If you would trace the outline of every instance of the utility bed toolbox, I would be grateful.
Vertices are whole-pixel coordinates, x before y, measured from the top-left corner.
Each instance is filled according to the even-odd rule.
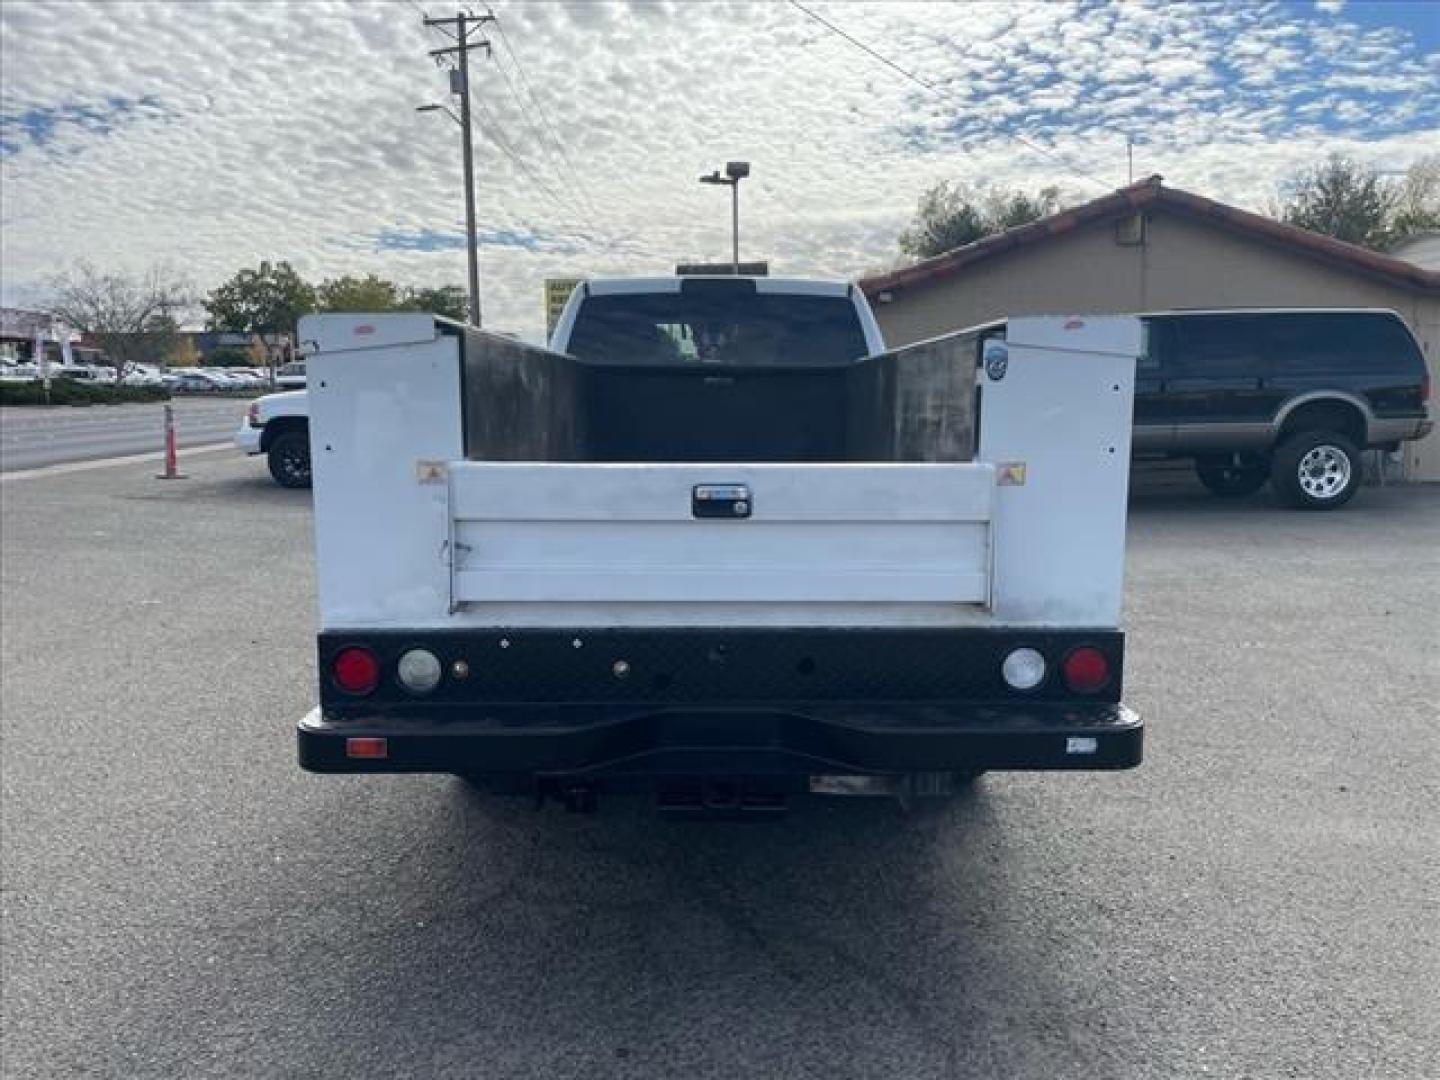
[[[458,771],[502,786],[596,790],[651,780],[698,782],[761,776],[842,791],[836,776],[887,777],[913,791],[919,775],[967,775],[984,768],[1123,768],[1139,763],[1141,724],[1122,703],[1123,635],[1119,629],[1132,392],[1140,324],[1131,318],[1035,317],[885,352],[859,296],[841,286],[788,282],[707,284],[689,322],[685,284],[592,283],[572,300],[554,352],[419,315],[307,317],[300,335],[317,346],[309,364],[320,602],[320,707],[300,725],[301,764],[318,771]],[[629,363],[619,346],[567,355],[563,340],[597,296],[611,322],[650,351]],[[788,364],[782,315],[789,296],[820,340],[849,343]],[[734,362],[744,323],[752,293],[771,320],[765,364]],[[848,310],[864,329],[841,332]]]

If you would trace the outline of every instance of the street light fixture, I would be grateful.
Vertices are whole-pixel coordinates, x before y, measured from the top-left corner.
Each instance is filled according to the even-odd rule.
[[[465,117],[458,115],[448,106],[436,103],[428,103],[415,108],[420,113],[443,112],[462,128],[462,146],[465,187],[468,273],[470,318],[471,325],[480,326],[480,308],[478,262],[478,240],[476,231],[472,149],[470,129]]]
[[[462,124],[459,116],[448,106],[437,103],[431,103],[418,106],[415,111],[423,113],[442,111],[458,124]]]
[[[739,220],[738,197],[739,181],[749,176],[750,166],[748,162],[733,161],[727,163],[724,176],[717,170],[708,175],[701,176],[698,181],[705,184],[728,186],[732,189],[732,254],[733,272],[737,277],[740,272],[739,241]]]

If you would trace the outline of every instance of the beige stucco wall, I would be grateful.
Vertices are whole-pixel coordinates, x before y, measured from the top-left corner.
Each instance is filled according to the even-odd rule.
[[[1149,218],[1143,246],[1117,245],[1113,223],[1099,224],[978,263],[945,280],[894,293],[891,302],[871,300],[888,343],[896,346],[1007,315],[1046,313],[1107,313],[1189,307],[1270,306],[1320,307],[1341,306],[1394,308],[1409,324],[1425,350],[1433,385],[1440,391],[1440,296],[1427,296],[1347,272],[1229,232],[1159,212]],[[1407,477],[1440,481],[1440,433],[1405,447]]]

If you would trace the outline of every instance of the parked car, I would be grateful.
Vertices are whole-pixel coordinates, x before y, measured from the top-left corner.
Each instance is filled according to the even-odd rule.
[[[226,368],[215,371],[234,389],[257,389],[261,387],[262,383],[259,377],[246,370],[237,368]]]
[[[15,363],[7,362],[0,366],[0,380],[8,382],[26,382],[33,381],[39,378],[40,374],[37,366],[29,362]]]
[[[306,364],[302,361],[294,361],[283,365],[278,369],[275,382],[277,387],[288,389],[303,389],[306,385]]]
[[[173,393],[213,393],[232,388],[227,384],[210,372],[198,369],[193,369],[172,373],[166,377],[166,384]]]
[[[269,387],[269,377],[266,372],[253,368],[231,368],[228,372],[244,381],[247,388],[257,389]]]
[[[265,454],[272,479],[285,488],[308,488],[311,484],[308,405],[307,393],[303,390],[264,395],[252,401],[240,428],[234,439],[236,446],[251,455]]]
[[[163,380],[161,371],[157,368],[150,365],[138,364],[127,371],[123,378],[123,384],[133,386],[157,386],[162,385]]]
[[[96,383],[102,381],[103,371],[84,365],[74,364],[70,365],[52,365],[52,377],[68,379],[76,382]]]
[[[227,369],[215,367],[208,367],[201,370],[214,381],[219,389],[226,390],[242,389],[240,382],[231,376]]]

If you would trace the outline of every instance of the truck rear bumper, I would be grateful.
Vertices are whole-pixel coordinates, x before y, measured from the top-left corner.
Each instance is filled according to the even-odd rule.
[[[475,718],[431,720],[416,717],[330,720],[317,707],[297,725],[300,766],[315,772],[449,772],[474,776],[558,778],[611,781],[690,777],[862,775],[989,770],[1108,770],[1132,768],[1141,762],[1143,729],[1139,716],[1121,703],[1037,705],[956,705],[916,704],[674,708],[638,712],[602,706],[515,707],[488,710]]]

